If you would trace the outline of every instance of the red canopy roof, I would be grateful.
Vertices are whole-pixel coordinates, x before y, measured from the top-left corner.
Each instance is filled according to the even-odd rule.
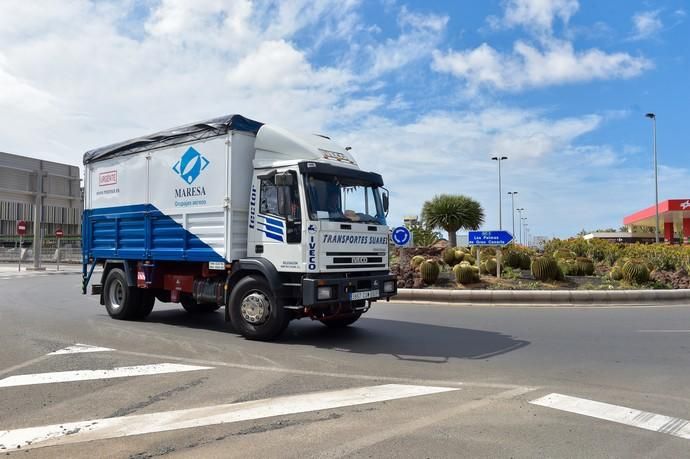
[[[686,199],[673,199],[664,201],[659,203],[659,212],[660,222],[681,222],[683,219],[690,218],[690,198]],[[625,217],[623,221],[625,225],[644,226],[655,226],[655,221],[656,217],[655,206],[651,206],[643,210],[634,213]]]

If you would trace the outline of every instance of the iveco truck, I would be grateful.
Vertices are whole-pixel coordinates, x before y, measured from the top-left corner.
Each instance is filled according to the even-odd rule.
[[[375,301],[396,295],[396,280],[388,268],[389,229],[386,224],[389,197],[380,174],[361,170],[351,153],[324,135],[301,135],[235,114],[179,127],[89,151],[84,156],[83,276],[82,293],[86,292],[95,267],[102,266],[101,283],[91,282],[91,292],[98,295],[112,318],[130,320],[146,318],[156,302],[180,303],[191,314],[213,312],[225,305],[225,319],[245,338],[267,340],[277,337],[292,319],[312,318],[330,327],[344,327],[356,321]]]

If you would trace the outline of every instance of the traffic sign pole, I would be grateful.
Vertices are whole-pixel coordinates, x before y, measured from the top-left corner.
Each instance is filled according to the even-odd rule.
[[[502,248],[513,240],[513,235],[506,231],[501,230],[497,231],[470,231],[468,235],[468,241],[471,246],[477,246],[477,256],[476,260],[479,265],[480,258],[480,246],[489,246],[497,247],[496,255],[497,269],[497,278],[501,278]]]
[[[57,251],[56,255],[57,265],[56,270],[59,271],[60,265],[60,252],[61,238],[62,238],[64,234],[63,229],[59,228],[55,230],[55,235],[57,239]]]
[[[18,272],[21,272],[21,265],[23,236],[26,232],[26,230],[27,226],[25,221],[20,219],[17,223],[16,230],[20,238],[19,249]]]

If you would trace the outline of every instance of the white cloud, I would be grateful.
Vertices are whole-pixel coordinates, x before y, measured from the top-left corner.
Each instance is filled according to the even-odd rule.
[[[576,13],[579,8],[579,4],[578,0],[506,0],[504,4],[505,6],[504,16],[499,19],[492,17],[489,23],[495,27],[510,27],[521,26],[540,33],[549,33],[552,31],[554,19],[558,18],[566,25],[570,18]]]
[[[462,51],[434,52],[433,69],[440,72],[449,73],[463,80],[472,92],[481,87],[487,87],[500,90],[517,91],[527,88],[619,78],[632,78],[652,66],[651,62],[642,57],[635,57],[625,53],[607,53],[598,49],[591,49],[576,52],[571,42],[552,40],[543,49],[521,41],[515,42],[512,54],[501,53],[486,43],[476,48]]]
[[[371,64],[367,74],[371,77],[375,77],[387,72],[404,66],[423,57],[428,57],[433,49],[439,44],[446,27],[449,17],[431,14],[421,14],[413,13],[403,6],[398,17],[398,23],[402,31],[398,37],[386,40],[382,43],[368,46],[367,50],[371,57]]]
[[[581,156],[571,154],[573,141],[601,126],[602,117],[598,115],[552,119],[540,112],[506,107],[495,107],[481,110],[456,112],[442,111],[427,114],[412,122],[402,123],[379,117],[366,117],[355,128],[333,134],[342,143],[353,146],[353,151],[362,167],[371,170],[385,171],[386,186],[392,191],[391,223],[397,224],[404,215],[417,213],[424,202],[440,191],[470,195],[479,200],[486,209],[488,226],[494,226],[493,217],[497,215],[495,193],[496,166],[489,158],[497,153],[508,155],[509,159],[505,165],[504,183],[527,195],[534,190],[531,202],[536,204],[541,182],[552,177],[551,164],[566,160],[572,164],[583,165]],[[561,194],[557,188],[548,188],[548,193]]]
[[[656,10],[652,11],[637,12],[632,19],[634,27],[634,33],[631,39],[638,40],[646,39],[656,35],[663,27],[663,23],[659,16],[660,14],[660,10]]]

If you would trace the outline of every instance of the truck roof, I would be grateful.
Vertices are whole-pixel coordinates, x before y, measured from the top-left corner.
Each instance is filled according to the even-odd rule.
[[[87,151],[82,158],[84,164],[139,152],[170,145],[222,135],[232,130],[249,132],[256,134],[261,127],[263,123],[235,114],[220,117],[176,127],[144,136]]]

